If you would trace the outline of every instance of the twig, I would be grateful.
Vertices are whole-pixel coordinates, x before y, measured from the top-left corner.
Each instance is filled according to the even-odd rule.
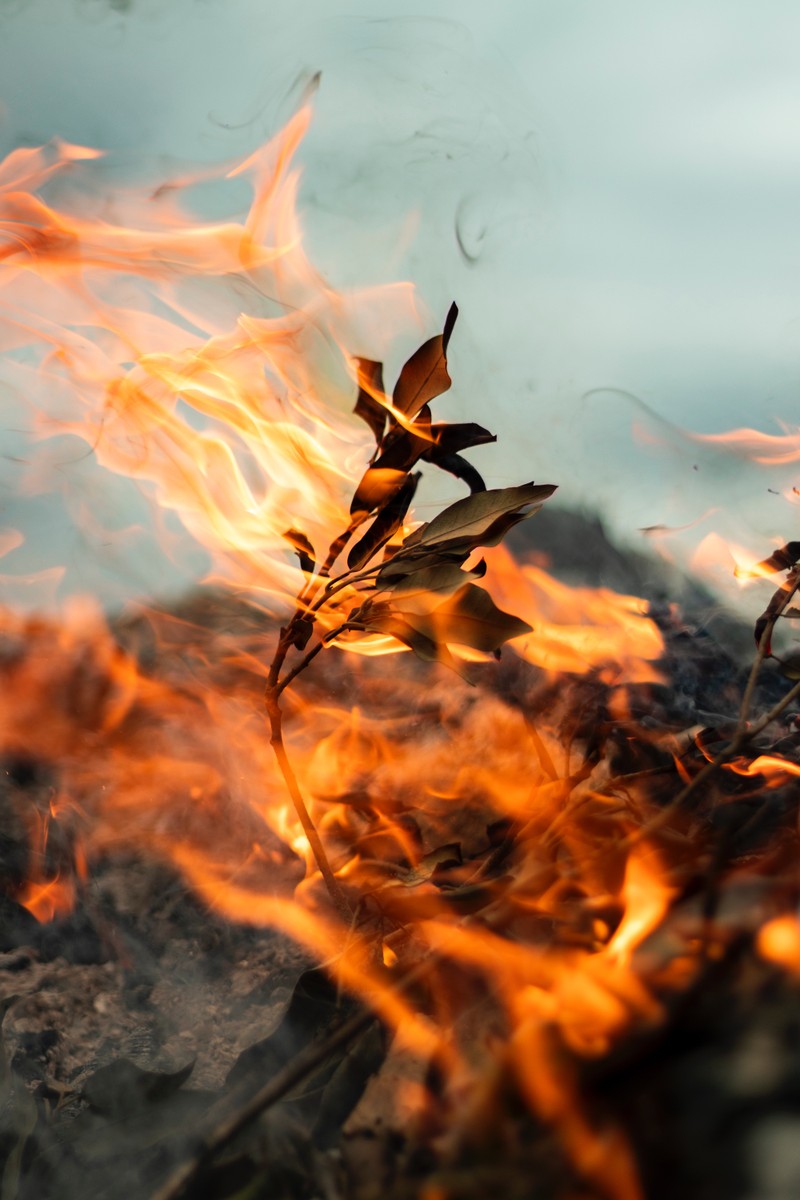
[[[681,808],[689,797],[711,778],[750,741],[777,718],[792,702],[800,696],[800,682],[798,682],[768,714],[748,729],[738,732],[727,746],[702,768],[671,802],[662,809],[628,838],[628,846],[634,845],[666,824],[677,810]]]
[[[151,1200],[177,1200],[208,1166],[215,1153],[224,1147],[253,1120],[280,1101],[305,1079],[333,1053],[357,1037],[375,1018],[374,1012],[367,1009],[349,1019],[322,1042],[308,1045],[288,1064],[259,1089],[234,1109],[226,1114],[200,1138],[193,1157],[179,1166]],[[227,1098],[219,1107],[231,1107],[232,1100]]]
[[[282,729],[282,712],[279,702],[279,692],[276,686],[266,688],[265,703],[270,724],[271,745],[296,811],[327,889],[341,918],[349,925],[352,918],[351,910],[331,867],[321,839],[309,812],[284,745]]]
[[[356,1038],[377,1017],[372,1009],[366,1008],[346,1021],[321,1042],[309,1044],[289,1063],[254,1093],[240,1100],[236,1095],[227,1097],[216,1106],[223,1114],[198,1140],[193,1157],[180,1165],[152,1198],[152,1200],[179,1200],[189,1186],[200,1177],[215,1155],[257,1117],[278,1103],[326,1061],[330,1055]],[[423,960],[394,982],[394,990],[402,993],[425,976],[435,961],[433,954],[428,954]]]
[[[344,623],[325,634],[315,645],[274,687],[278,697],[310,663],[324,647],[342,633],[355,627],[348,622]]]

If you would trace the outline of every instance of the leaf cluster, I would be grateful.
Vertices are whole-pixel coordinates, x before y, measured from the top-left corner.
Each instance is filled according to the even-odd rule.
[[[441,333],[427,340],[403,365],[390,397],[385,390],[381,362],[356,358],[358,389],[354,412],[370,427],[376,447],[352,496],[349,526],[333,540],[321,563],[307,535],[295,528],[284,535],[293,547],[306,578],[295,615],[284,633],[285,644],[304,651],[312,637],[317,617],[325,607],[344,619],[324,640],[354,632],[388,634],[412,649],[421,658],[461,669],[448,648],[454,644],[497,655],[505,642],[531,630],[529,624],[497,607],[488,592],[475,582],[485,574],[485,562],[466,568],[467,559],[479,548],[497,545],[515,524],[535,513],[556,487],[532,483],[488,491],[479,471],[463,456],[463,451],[495,441],[495,435],[474,422],[434,422],[431,403],[451,386],[446,353],[459,310],[452,304]],[[402,532],[421,477],[420,466],[428,464],[450,473],[467,485],[470,493],[409,534]],[[346,552],[346,569],[336,577],[331,572]]]
[[[772,650],[772,631],[779,618],[797,618],[800,614],[799,609],[787,607],[800,584],[800,541],[792,541],[779,548],[771,555],[748,570],[736,572],[741,576],[752,578],[785,571],[787,576],[771,597],[765,609],[757,619],[754,626],[754,637],[756,645],[765,657],[774,657]],[[798,678],[796,656],[791,659],[783,662],[784,672],[789,678]]]

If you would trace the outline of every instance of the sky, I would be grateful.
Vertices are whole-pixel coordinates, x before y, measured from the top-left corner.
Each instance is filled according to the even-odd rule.
[[[106,148],[119,173],[231,158],[251,151],[284,123],[314,72],[322,71],[313,126],[301,153],[304,175],[301,204],[311,257],[339,287],[412,279],[437,328],[452,298],[462,310],[451,361],[459,413],[497,429],[499,443],[480,458],[491,486],[533,478],[559,482],[562,501],[601,513],[621,539],[637,542],[640,526],[690,524],[713,508],[726,537],[791,539],[794,514],[761,471],[691,440],[681,431],[716,432],[747,424],[772,433],[796,422],[800,367],[800,72],[800,9],[789,0],[672,0],[671,4],[585,0],[446,0],[420,11],[401,0],[379,0],[361,7],[333,0],[265,4],[260,0],[0,0],[0,153],[54,137]],[[52,529],[59,519],[38,509],[35,520]]]

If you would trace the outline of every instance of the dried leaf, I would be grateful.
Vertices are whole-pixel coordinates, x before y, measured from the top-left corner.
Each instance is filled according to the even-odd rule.
[[[376,577],[376,586],[379,590],[392,589],[400,580],[423,570],[430,570],[446,566],[459,567],[469,555],[471,551],[457,546],[455,549],[444,549],[435,546],[409,550],[400,547],[391,557],[387,557]],[[482,574],[486,574],[484,565]]]
[[[471,547],[496,544],[513,524],[535,513],[556,489],[555,485],[538,485],[530,483],[521,486],[501,489],[493,489],[469,496],[452,504],[430,522],[416,530],[406,539],[403,549],[434,546],[442,548],[455,544]]]
[[[375,393],[384,394],[382,363],[367,359],[356,358],[359,389],[354,411],[369,427],[373,433],[377,445],[380,445],[385,431],[388,414],[387,409],[376,397]]]
[[[453,643],[467,646],[480,651],[494,653],[507,641],[530,632],[531,628],[525,621],[498,608],[486,590],[468,582],[457,592],[426,614],[399,612],[411,625],[436,643]]]
[[[420,478],[419,473],[407,475],[399,489],[389,499],[380,510],[372,523],[360,540],[351,548],[347,560],[349,569],[354,572],[362,568],[373,556],[399,529],[408,511]]]
[[[762,576],[768,573],[790,570],[800,559],[800,541],[792,541],[777,550],[768,558],[747,569],[738,568],[735,574],[739,577],[748,578]]]
[[[446,562],[418,570],[399,578],[391,589],[391,595],[397,606],[410,611],[428,612],[441,602],[442,596],[456,591],[472,580],[484,577],[486,570],[486,561],[482,560],[473,571],[465,571],[455,564]]]
[[[389,634],[407,646],[423,661],[438,662],[450,668],[467,681],[471,682],[466,673],[466,665],[455,658],[444,644],[438,644],[425,634],[416,628],[403,616],[394,612],[387,603],[371,605],[363,617],[363,623],[365,631]]]
[[[763,636],[770,625],[777,620],[781,614],[781,610],[788,600],[787,592],[794,592],[798,582],[794,577],[795,571],[773,594],[764,611],[757,620],[754,627],[754,635],[756,646],[760,649]],[[766,642],[764,653],[771,656],[771,637]]]
[[[448,312],[443,333],[428,340],[411,356],[402,369],[393,393],[393,405],[408,416],[414,416],[423,405],[449,389],[452,383],[447,370],[447,346],[459,311],[454,303]]]
[[[369,1080],[381,1067],[386,1057],[388,1037],[384,1026],[376,1020],[350,1045],[319,1096],[318,1109],[313,1128],[314,1145],[324,1149],[331,1147],[340,1135],[342,1126],[360,1099]]]
[[[377,468],[409,471],[432,446],[431,429],[431,413],[428,405],[423,405],[412,424],[412,429],[396,426],[390,430],[381,447],[381,453],[373,465]]]
[[[430,452],[425,458],[430,462],[465,482],[473,494],[486,491],[486,485],[481,475],[468,460],[457,454],[443,454],[436,452]]]
[[[166,1073],[144,1070],[128,1059],[121,1058],[100,1068],[85,1082],[82,1095],[93,1110],[114,1117],[126,1117],[152,1104],[167,1098],[177,1091],[189,1077],[194,1067],[194,1060],[176,1072]]]
[[[302,617],[295,617],[290,626],[292,636],[290,644],[301,651],[305,649],[309,642],[314,630],[314,620],[310,617],[304,616]]]
[[[434,423],[429,430],[435,446],[445,454],[459,453],[464,450],[483,444],[495,443],[497,439],[495,435],[476,423]]]
[[[394,886],[398,884],[406,888],[415,887],[423,883],[430,881],[440,867],[459,865],[463,862],[461,847],[459,843],[449,843],[438,847],[423,856],[415,866],[399,875],[395,881],[389,882],[385,886]]]
[[[407,476],[406,469],[391,469],[376,465],[368,468],[359,483],[350,506],[351,515],[358,513],[369,513],[388,501],[400,490]]]
[[[283,537],[290,542],[298,556],[301,568],[306,574],[313,574],[316,566],[316,554],[313,546],[307,536],[296,528],[291,528],[284,533]]]

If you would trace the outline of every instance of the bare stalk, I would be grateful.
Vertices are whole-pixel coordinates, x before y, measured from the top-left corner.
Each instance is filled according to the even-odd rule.
[[[332,869],[321,839],[307,806],[285,747],[282,724],[283,714],[280,705],[280,697],[284,689],[313,659],[325,644],[349,627],[345,624],[325,635],[282,680],[280,674],[288,652],[294,642],[294,632],[303,613],[299,608],[288,625],[282,631],[269,672],[265,693],[265,705],[270,727],[270,742],[296,812],[308,841],[326,887],[340,917],[349,924],[353,918],[350,907]]]
[[[753,723],[749,723],[749,715],[756,684],[762,666],[767,656],[775,625],[800,585],[800,578],[794,571],[786,584],[784,596],[771,614],[759,640],[758,648],[745,689],[734,735],[730,742],[691,779],[675,798],[628,838],[629,846],[635,845],[668,823],[674,813],[684,805],[687,799],[711,779],[717,772],[785,711],[788,706],[800,696],[800,682],[790,689],[774,707]]]

